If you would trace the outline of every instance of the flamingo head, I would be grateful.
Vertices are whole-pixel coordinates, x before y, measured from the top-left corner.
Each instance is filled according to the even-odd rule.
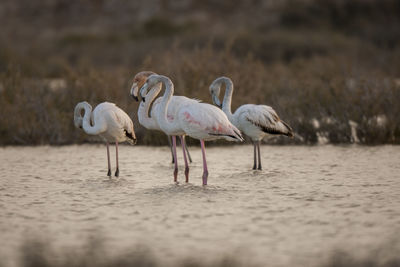
[[[220,92],[221,87],[223,80],[224,77],[220,77],[213,81],[209,88],[210,93],[212,97],[213,103],[217,106],[221,108],[222,106],[219,98]]]
[[[82,130],[83,124],[83,119],[82,110],[86,109],[85,108],[85,106],[89,106],[91,108],[90,104],[88,102],[84,101],[77,104],[74,110],[74,124],[76,128],[81,128]]]
[[[140,94],[144,102],[149,90],[162,81],[166,79],[170,80],[165,76],[155,74],[151,74],[147,79],[145,83],[141,86],[140,90]],[[161,90],[161,87],[160,88]]]
[[[81,115],[81,114],[76,115],[78,116],[74,115],[74,124],[76,128],[78,128],[82,129],[83,125],[83,119]]]
[[[139,94],[139,90],[145,83],[148,77],[156,73],[152,72],[153,71],[143,71],[136,74],[133,80],[133,83],[131,87],[130,94],[136,101],[139,101],[138,94]]]

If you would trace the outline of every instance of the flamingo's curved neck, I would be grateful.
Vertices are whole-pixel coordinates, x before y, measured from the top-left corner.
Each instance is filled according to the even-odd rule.
[[[146,96],[146,100],[145,102],[141,101],[138,111],[138,116],[140,124],[141,124],[147,128],[155,128],[157,127],[156,122],[154,119],[149,116],[150,112],[150,108],[157,95],[158,95],[162,88],[162,83],[159,83],[154,86],[153,86],[149,92]]]
[[[159,79],[165,86],[165,91],[160,104],[160,111],[158,115],[159,125],[160,123],[161,128],[166,128],[172,123],[168,121],[167,116],[167,114],[168,106],[174,92],[174,86],[171,80],[166,77],[160,77]]]
[[[232,121],[232,117],[231,106],[233,90],[233,85],[231,81],[229,80],[224,80],[226,86],[225,93],[222,105],[222,109],[227,116],[230,121]]]
[[[81,112],[82,108],[80,108],[79,106],[75,108],[74,113],[74,122],[76,127],[82,128],[83,126],[83,118],[81,114]]]
[[[83,108],[85,112],[84,111],[83,124],[83,129],[87,134],[96,135],[100,133],[104,130],[104,123],[96,118],[94,118],[93,122],[93,126],[91,125],[92,107],[91,105],[85,102],[83,103],[81,103],[81,108]]]

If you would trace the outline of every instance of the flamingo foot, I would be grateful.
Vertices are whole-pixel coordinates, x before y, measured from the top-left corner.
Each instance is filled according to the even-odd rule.
[[[254,165],[252,169],[255,170],[257,169],[256,165]]]
[[[190,182],[189,181],[189,167],[185,167],[185,171],[186,183]]]
[[[178,170],[179,169],[174,169],[174,182],[177,182]]]
[[[108,169],[108,171],[107,176],[111,177],[111,169]]]
[[[260,164],[258,167],[258,170],[262,170],[262,168]]]
[[[207,170],[203,172],[203,176],[202,177],[203,181],[203,185],[207,185],[208,171]]]
[[[115,176],[118,177],[119,177],[119,168],[117,168],[115,172]]]

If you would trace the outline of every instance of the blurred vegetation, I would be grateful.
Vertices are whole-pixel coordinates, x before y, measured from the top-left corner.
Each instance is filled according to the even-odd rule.
[[[187,0],[173,1],[121,1],[85,0],[78,4],[62,0],[49,1],[5,0],[0,3],[0,98],[0,145],[65,144],[97,141],[73,126],[73,110],[76,103],[85,100],[94,105],[104,101],[114,102],[128,113],[134,120],[139,144],[163,145],[168,141],[161,133],[145,130],[138,124],[136,115],[138,104],[129,97],[129,91],[134,74],[143,70],[151,70],[168,76],[174,81],[176,94],[201,99],[205,102],[212,102],[207,87],[216,78],[223,75],[231,77],[234,83],[233,110],[242,104],[251,103],[271,105],[281,118],[290,124],[296,133],[295,139],[276,137],[267,142],[281,144],[287,143],[314,144],[322,140],[331,143],[400,144],[400,75],[400,3],[394,0],[302,0],[290,1],[256,0],[223,2],[214,0],[198,1]],[[356,138],[352,133],[351,125],[355,126]]]
[[[68,249],[64,249],[61,253],[56,251],[47,243],[40,240],[31,240],[26,242],[21,248],[19,253],[20,257],[18,262],[20,267],[68,267],[72,266],[79,267],[149,267],[165,266],[167,265],[154,256],[151,250],[145,246],[137,246],[123,254],[112,256],[108,253],[109,248],[106,248],[103,241],[96,238],[88,240],[87,244],[82,248],[73,247]],[[188,258],[176,262],[173,266],[186,267],[231,267],[242,266],[239,261],[227,256],[213,262],[205,260],[196,260]],[[1,267],[2,262],[0,262]]]
[[[83,247],[69,247],[57,252],[50,244],[39,239],[33,239],[22,245],[19,253],[18,266],[23,267],[90,267],[94,266],[99,267],[153,267],[169,265],[154,256],[151,250],[145,246],[137,246],[123,254],[114,256],[110,256],[109,251],[102,240],[94,238],[89,240]],[[400,259],[397,253],[398,242],[390,242],[372,250],[365,256],[356,256],[342,250],[331,251],[327,253],[327,259],[316,258],[312,266],[331,267],[360,267],[364,266],[375,267],[396,267],[400,266]],[[201,259],[189,258],[178,260],[172,265],[179,267],[220,267],[259,266],[250,262],[241,260],[239,255],[228,255],[220,257],[222,259],[211,261],[205,258]],[[0,266],[6,266],[5,263],[0,260]]]

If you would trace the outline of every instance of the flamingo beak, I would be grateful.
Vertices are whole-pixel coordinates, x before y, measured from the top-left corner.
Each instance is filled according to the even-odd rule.
[[[217,95],[213,94],[212,98],[215,105],[219,107],[219,108],[223,108],[222,107],[221,103]]]
[[[134,82],[131,88],[130,93],[131,97],[133,98],[137,101],[139,101],[138,96],[138,89],[139,89],[137,84],[138,83]]]
[[[146,82],[140,89],[140,94],[142,98],[143,102],[145,102],[145,100],[147,93],[148,83]]]

